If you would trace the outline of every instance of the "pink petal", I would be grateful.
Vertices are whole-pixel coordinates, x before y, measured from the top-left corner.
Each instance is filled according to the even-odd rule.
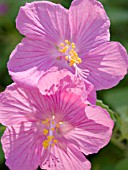
[[[58,104],[56,105],[58,105],[60,109],[59,116],[62,116],[62,121],[65,121],[69,123],[69,122],[74,125],[73,121],[75,120],[73,119],[81,120],[81,115],[84,115],[85,104],[86,103],[82,101],[81,96],[71,92],[67,92],[64,91],[57,93],[55,97]]]
[[[89,73],[87,79],[95,86],[96,90],[107,89],[112,87],[119,83],[119,82],[127,73],[127,66],[128,58],[127,54],[125,50],[119,43],[115,42],[108,42],[90,51],[89,54],[85,54],[81,57],[83,61],[81,64],[81,68],[85,68],[89,70]]]
[[[75,79],[77,78],[69,71],[64,69],[59,71],[56,69],[52,70],[50,70],[44,74],[41,78],[38,83],[38,87],[40,90],[40,91],[43,95],[50,94],[55,94],[55,92],[60,90],[62,91],[64,89],[68,91],[72,91],[73,89],[74,93],[81,94],[84,89],[84,82],[79,79]]]
[[[8,86],[5,91],[0,94],[0,122],[4,125],[11,125],[19,123],[22,121],[25,121],[31,117],[31,120],[33,120],[33,119],[30,107],[29,106],[28,98],[27,98],[25,93],[14,84]]]
[[[9,73],[12,77],[13,80],[18,83],[19,82],[23,85],[29,84],[29,83],[34,85],[35,87],[37,84],[37,82],[44,72],[51,68],[54,65],[60,68],[65,68],[69,67],[66,62],[58,60],[57,61],[57,57],[60,57],[60,54],[57,49],[57,46],[61,43],[66,39],[70,39],[70,32],[68,14],[68,10],[64,8],[60,5],[49,2],[31,2],[33,3],[28,3],[23,7],[21,7],[16,21],[18,30],[27,37],[20,43],[12,53],[10,59],[8,63],[8,67]]]
[[[38,167],[40,160],[42,146],[41,145],[40,137],[34,125],[34,123],[25,123],[27,124],[23,124],[12,127],[8,127],[4,133],[4,134],[2,138],[2,144],[6,159],[6,164],[10,169],[17,170],[34,170]]]
[[[87,118],[93,120],[97,123],[102,125],[108,127],[111,134],[111,131],[113,127],[114,124],[112,123],[114,123],[112,119],[111,119],[109,114],[106,110],[99,106],[86,106],[85,111]]]
[[[22,41],[15,49],[12,53],[9,60],[8,65],[9,72],[12,77],[13,80],[17,82],[19,82],[26,85],[27,84],[31,84],[36,85],[39,79],[43,74],[46,71],[52,67],[56,60],[57,55],[58,57],[58,52],[53,44],[49,44],[46,42],[38,40],[34,40],[26,38],[25,37]]]
[[[112,134],[113,122],[106,110],[105,110],[98,106],[86,106],[85,109],[85,117],[81,114],[79,120],[74,118],[74,126],[76,127],[75,129],[70,131],[71,132],[65,135],[65,136],[70,142],[75,144],[79,147],[80,147],[81,152],[82,152],[87,155],[89,154],[96,153],[102,148],[106,145],[107,145],[110,140]]]
[[[96,98],[96,94],[93,85],[87,81],[84,82],[80,79],[75,77],[70,71],[66,70],[61,70],[59,71],[55,70],[51,70],[47,72],[41,77],[41,78],[38,83],[38,87],[40,91],[43,95],[50,94],[55,94],[55,92],[60,91],[69,91],[75,93],[79,95],[82,95],[84,100],[87,100],[89,103],[94,104],[95,104]]]
[[[65,39],[69,39],[69,35],[70,31],[69,29],[68,12],[65,8],[58,4],[56,4],[49,2],[34,2],[30,3],[25,3],[27,4],[23,7],[21,7],[17,18],[16,23],[17,28],[20,32],[22,34],[33,39],[38,39],[43,38],[47,39],[48,42],[52,42],[55,45],[62,42]]]
[[[77,148],[72,146],[69,148],[67,148],[67,152],[63,151],[63,149],[61,149],[58,147],[54,146],[52,149],[51,153],[55,156],[55,159],[56,157],[58,161],[55,164],[55,160],[50,158],[48,162],[44,166],[43,162],[41,166],[42,169],[53,170],[72,170],[70,169],[77,170],[83,170],[87,169],[85,170],[90,170],[91,166],[90,163],[80,151],[76,149]]]
[[[93,105],[96,104],[96,93],[93,83],[92,85],[89,81],[85,80],[84,81],[87,93],[87,97],[88,95],[86,103],[93,104]]]
[[[19,123],[28,121],[35,122],[36,120],[41,121],[42,121],[45,116],[47,112],[48,114],[51,107],[46,98],[41,95],[38,90],[39,89],[36,89],[29,87],[25,89],[19,87],[15,84],[11,84],[13,85],[8,86],[5,91],[0,94],[0,121],[3,125],[8,126],[12,126]]]
[[[96,47],[101,44],[109,40],[110,35],[109,34],[109,29],[110,23],[108,18],[103,7],[100,2],[98,2],[95,0],[74,0],[71,5],[71,6],[69,10],[69,17],[71,29],[72,39],[73,42],[75,42],[76,46],[81,54],[86,51],[87,52],[91,49]]]

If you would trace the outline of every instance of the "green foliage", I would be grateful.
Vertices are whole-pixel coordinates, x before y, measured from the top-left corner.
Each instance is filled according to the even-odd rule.
[[[112,111],[109,107],[109,106],[104,104],[103,101],[99,100],[97,100],[96,105],[100,106],[108,111],[108,112],[113,120],[116,121],[116,119],[114,115],[114,111]]]
[[[101,150],[100,150],[98,154],[93,155],[90,157],[89,158],[92,163],[92,170],[114,170],[117,162],[119,162],[122,158],[123,156],[124,158],[124,153],[121,151],[123,150],[121,150],[111,142],[111,143],[106,146],[106,147]]]
[[[125,159],[124,159],[118,162],[115,167],[114,170],[128,170],[128,158],[127,158]]]
[[[0,144],[0,165],[4,160],[4,154],[2,149],[1,142]],[[5,129],[5,127],[4,126],[0,125],[0,135],[1,137],[3,133]]]

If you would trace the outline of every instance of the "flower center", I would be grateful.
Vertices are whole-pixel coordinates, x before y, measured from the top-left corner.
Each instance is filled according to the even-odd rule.
[[[59,124],[55,122],[55,116],[52,116],[52,120],[48,119],[47,119],[44,121],[41,122],[47,127],[43,129],[43,133],[46,137],[46,138],[43,142],[42,144],[44,148],[45,149],[46,149],[51,146],[54,147],[54,145],[58,143],[58,141],[53,134],[54,134],[54,131],[59,132]]]
[[[70,66],[75,66],[76,64],[80,64],[82,61],[80,57],[79,59],[77,52],[75,50],[76,46],[75,48],[75,43],[72,43],[67,40],[65,40],[63,44],[62,42],[59,46],[59,50],[60,52],[65,54],[65,60],[67,60],[68,61]]]

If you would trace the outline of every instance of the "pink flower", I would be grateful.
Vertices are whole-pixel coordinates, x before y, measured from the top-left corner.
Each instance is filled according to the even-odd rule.
[[[22,41],[15,49],[12,53],[9,61],[8,66],[9,72],[12,77],[14,81],[19,82],[23,84],[27,84],[31,83],[36,84],[41,76],[49,69],[54,65],[60,69],[66,68],[79,77],[89,80],[94,85],[96,90],[105,89],[110,88],[116,85],[124,76],[127,72],[127,55],[125,49],[117,42],[109,42],[110,38],[109,31],[110,22],[101,3],[100,3],[95,0],[74,0],[68,10],[64,8],[60,5],[49,2],[36,2],[28,3],[23,7],[21,7],[16,21],[16,25],[21,34],[26,36]]]
[[[5,15],[7,13],[8,9],[8,5],[5,3],[0,3],[0,16]]]
[[[6,165],[12,170],[36,170],[39,165],[41,169],[54,170],[79,170],[89,170],[91,166],[89,161],[85,157],[83,153],[86,155],[97,152],[109,142],[112,133],[113,123],[108,113],[100,107],[96,106],[88,106],[81,98],[81,94],[83,90],[81,87],[81,80],[77,81],[77,87],[73,81],[72,84],[72,88],[70,83],[68,83],[70,77],[70,82],[73,80],[69,73],[63,70],[58,75],[58,71],[46,73],[47,80],[45,83],[45,76],[39,80],[38,88],[29,86],[21,87],[16,84],[9,85],[4,92],[0,94],[0,122],[7,127],[2,138],[2,144],[6,160]]]

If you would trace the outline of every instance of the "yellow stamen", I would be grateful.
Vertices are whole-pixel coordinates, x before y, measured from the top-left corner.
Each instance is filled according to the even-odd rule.
[[[75,49],[75,46],[72,46],[73,49]]]
[[[49,145],[48,140],[44,140],[42,144],[45,150],[46,149],[47,149]]]
[[[59,52],[65,53],[68,49],[70,47],[66,46],[62,49],[58,51],[61,51]]]
[[[65,58],[67,61],[69,57],[67,56],[65,56]]]
[[[74,50],[76,48],[74,43],[71,44],[71,45]]]
[[[69,53],[71,56],[73,54],[71,50]]]
[[[42,121],[42,124],[45,124],[45,121]]]
[[[46,129],[43,130],[44,135],[47,135],[49,131]]]
[[[51,146],[54,147],[55,145],[56,144],[52,143]]]
[[[71,63],[70,61],[69,65],[72,66],[73,66],[74,63]]]
[[[64,43],[61,43],[60,46],[64,46]]]
[[[47,119],[41,122],[44,124],[47,124],[49,121],[49,119]]]
[[[45,126],[49,126],[47,129],[47,127],[43,129],[43,133],[46,137],[44,141],[43,140],[42,144],[45,150],[46,149],[49,147],[54,147],[54,145],[58,143],[58,139],[57,141],[54,136],[54,132],[55,130],[58,134],[59,130],[59,125],[60,124],[56,123],[54,114],[52,117],[52,120],[48,119],[42,121],[42,122]]]
[[[75,59],[71,59],[70,62],[71,63],[75,63],[77,61]]]
[[[58,142],[59,141],[55,139],[54,138],[53,143],[57,144]]]
[[[56,128],[59,128],[59,124],[56,124]]]
[[[75,43],[71,43],[71,46],[75,46]]]
[[[54,131],[54,128],[51,128],[52,131]]]
[[[75,51],[76,45],[75,47],[75,43],[71,42],[73,43],[69,42],[71,41],[65,40],[63,44],[62,42],[60,45],[60,47],[59,51],[66,54],[65,59],[66,60],[68,61],[70,66],[73,66],[75,64],[80,64],[82,62],[81,58],[78,57],[78,53]]]
[[[67,46],[65,46],[66,51],[69,47]]]
[[[46,119],[46,123],[49,122],[49,119]]]
[[[53,122],[52,120],[52,124],[55,124],[54,120]]]
[[[53,136],[47,136],[48,141],[53,141],[51,140],[55,137]]]
[[[81,58],[77,58],[78,63],[81,63],[82,62]]]
[[[70,42],[67,40],[63,41],[68,44]]]

